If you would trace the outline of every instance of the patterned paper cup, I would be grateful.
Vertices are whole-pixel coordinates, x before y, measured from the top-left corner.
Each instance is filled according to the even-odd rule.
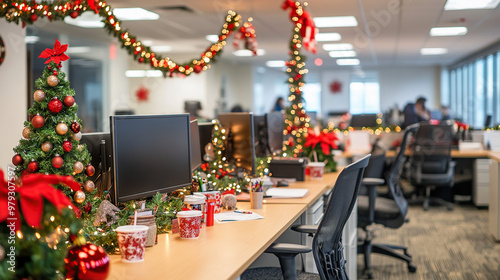
[[[193,211],[181,211],[177,213],[178,221],[179,221],[180,237],[186,239],[195,239],[199,237],[201,225],[202,213],[201,211],[191,210]]]
[[[146,240],[147,235],[148,227],[143,225],[127,225],[125,226],[121,226],[116,229],[121,257],[122,262],[139,262],[144,260]]]
[[[323,176],[324,169],[325,167],[325,163],[323,162],[310,162],[308,165],[310,173],[311,179],[316,180],[322,180]]]
[[[215,205],[215,209],[214,213],[219,213],[221,212],[222,196],[220,191],[206,191],[208,192],[203,192],[203,193],[206,197],[208,200],[208,195],[215,195],[216,204]]]

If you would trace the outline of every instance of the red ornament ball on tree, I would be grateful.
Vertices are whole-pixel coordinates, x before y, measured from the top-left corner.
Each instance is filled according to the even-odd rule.
[[[38,171],[39,167],[38,163],[35,161],[30,161],[32,162],[28,163],[27,170],[28,172],[33,173]]]
[[[70,248],[64,261],[65,262],[66,276],[67,279],[82,279],[103,280],[107,278],[109,271],[109,258],[108,256],[102,247],[91,244],[86,244],[81,246],[74,246]]]
[[[78,12],[76,11],[74,11],[70,13],[70,15],[73,19],[74,18],[78,17]]]
[[[52,159],[52,166],[55,168],[60,168],[62,167],[64,162],[63,158],[58,155],[57,155],[53,158]]]
[[[56,97],[54,97],[48,104],[48,109],[53,113],[59,113],[62,109],[62,102]]]
[[[88,165],[87,166],[85,170],[87,176],[89,176],[89,177],[94,175],[95,173],[95,168],[91,165],[90,164]]]
[[[24,162],[22,158],[19,154],[15,154],[17,155],[14,155],[12,159],[12,163],[17,166],[23,164],[23,162]]]
[[[200,73],[201,72],[203,67],[200,65],[196,65],[193,67],[193,71],[196,73]]]
[[[66,96],[63,101],[63,102],[65,106],[69,107],[73,106],[75,102],[74,97],[70,96]]]
[[[64,141],[62,146],[64,151],[66,152],[70,152],[72,150],[73,146],[71,142],[66,140],[67,141]]]
[[[37,116],[34,116],[31,122],[32,122],[33,127],[38,128],[40,128],[44,126],[45,122],[44,118],[39,115],[35,115]]]
[[[38,19],[38,16],[36,14],[32,14],[30,17],[31,21],[34,22]]]
[[[80,132],[81,127],[80,124],[77,123],[79,122],[73,121],[70,127],[73,132],[76,133]]]

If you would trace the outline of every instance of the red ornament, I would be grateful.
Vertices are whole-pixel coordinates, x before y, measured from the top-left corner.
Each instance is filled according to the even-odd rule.
[[[80,124],[77,123],[79,122],[73,121],[70,127],[73,132],[76,133],[80,132],[81,128]]]
[[[58,75],[58,74],[57,70],[53,70],[53,75]]]
[[[47,59],[45,63],[46,64],[47,64],[52,61],[58,65],[61,61],[65,61],[69,59],[69,58],[70,57],[63,53],[67,50],[68,46],[67,44],[65,45],[61,45],[61,44],[56,38],[55,44],[53,49],[46,49],[40,54],[39,58],[43,58]]]
[[[34,22],[37,20],[38,16],[36,14],[32,14],[30,17],[31,21]]]
[[[64,162],[63,158],[56,154],[56,155],[52,160],[51,162],[53,167],[56,168],[60,168],[62,167]]]
[[[23,162],[24,162],[22,157],[18,154],[14,155],[12,159],[12,163],[17,166],[23,164]]]
[[[48,109],[53,113],[59,113],[62,109],[62,105],[63,105],[61,101],[56,97],[54,97],[48,104]]]
[[[108,256],[102,247],[91,244],[87,244],[79,246],[74,246],[70,248],[65,259],[66,279],[83,279],[102,280],[106,279],[109,273],[109,263],[110,261]]]
[[[87,214],[88,213],[91,211],[92,207],[92,205],[90,201],[85,205],[87,206],[84,206],[84,210]]]
[[[29,163],[28,164],[27,168],[28,172],[33,173],[38,171],[39,167],[38,163],[36,161],[32,161]]]
[[[77,11],[73,11],[70,15],[73,19],[74,18],[78,17],[78,12]]]
[[[196,65],[193,67],[193,71],[196,73],[200,73],[202,70],[202,66],[200,65]]]
[[[138,60],[138,62],[143,63],[144,62],[144,58],[142,57],[141,56]]]
[[[71,142],[66,140],[67,141],[64,141],[62,146],[64,151],[66,152],[70,152],[71,151],[73,146]]]
[[[330,84],[330,89],[331,93],[340,93],[342,90],[342,83],[339,82],[339,81],[335,81]]]
[[[63,102],[65,106],[69,107],[73,106],[75,102],[74,97],[70,96],[66,96],[63,101]]]
[[[94,175],[95,173],[95,168],[91,165],[90,164],[86,166],[85,172],[88,177],[89,175],[89,177]]]
[[[37,115],[33,117],[31,121],[33,126],[33,127],[38,128],[40,128],[44,126],[45,122],[44,118],[39,115]]]
[[[136,94],[138,101],[147,101],[149,98],[149,90],[146,88],[142,86],[136,91]]]

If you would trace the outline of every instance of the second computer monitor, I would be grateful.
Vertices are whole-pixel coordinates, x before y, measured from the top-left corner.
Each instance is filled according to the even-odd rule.
[[[281,112],[274,112],[266,114],[266,120],[268,139],[268,146],[271,154],[281,151],[283,146],[283,141],[284,117]]]

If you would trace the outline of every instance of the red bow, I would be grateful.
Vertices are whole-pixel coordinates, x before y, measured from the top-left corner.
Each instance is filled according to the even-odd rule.
[[[231,190],[227,190],[222,193],[221,196],[223,196],[227,194],[230,194],[235,195],[235,189],[229,189]]]
[[[315,35],[318,32],[313,20],[309,12],[302,10],[302,13],[300,15],[297,13],[297,9],[296,2],[289,0],[285,0],[282,4],[282,9],[285,10],[291,7],[290,18],[298,17],[296,24],[300,23],[301,25],[300,29],[300,33],[302,37],[303,44],[306,50],[310,51],[316,54],[317,50],[317,46],[316,42]]]
[[[326,156],[330,154],[330,150],[331,148],[336,149],[337,147],[336,143],[334,142],[339,139],[336,136],[333,132],[327,133],[321,131],[319,135],[315,133],[312,129],[308,129],[308,135],[306,139],[305,147],[309,147],[312,146],[313,150],[319,142],[321,145],[322,150]]]
[[[66,185],[75,191],[80,190],[80,184],[74,180],[71,176],[49,175],[41,174],[30,174],[22,178],[22,186],[15,185],[13,181],[8,182],[4,180],[4,172],[0,168],[0,223],[5,221],[9,218],[15,221],[15,229],[20,230],[20,223],[19,206],[21,206],[21,211],[26,222],[30,226],[36,228],[41,228],[41,219],[43,211],[43,197],[55,206],[59,213],[68,206],[74,210],[76,215],[76,208],[66,196],[63,192],[53,187],[52,185],[62,184]],[[19,200],[10,200],[14,192],[19,193]]]
[[[47,59],[45,63],[47,65],[50,61],[54,61],[54,63],[59,64],[60,62],[68,60],[71,57],[67,56],[64,52],[68,49],[68,44],[62,45],[56,38],[55,44],[53,49],[49,49],[49,48],[45,49],[40,55],[39,58],[43,58]]]

